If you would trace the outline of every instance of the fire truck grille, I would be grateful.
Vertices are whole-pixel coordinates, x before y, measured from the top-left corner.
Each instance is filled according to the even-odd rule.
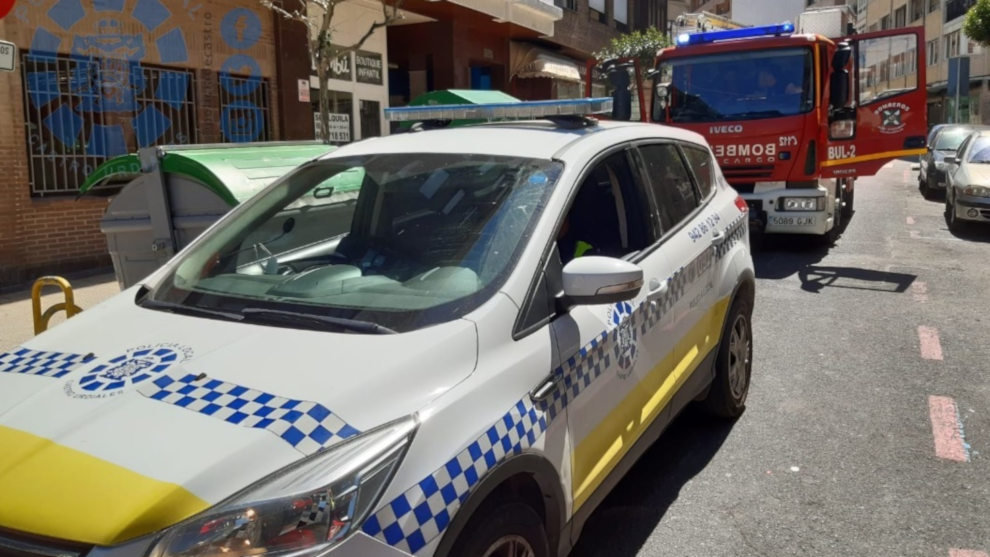
[[[746,166],[730,166],[722,167],[722,172],[727,179],[743,179],[766,178],[771,177],[774,169],[774,165],[750,165]]]

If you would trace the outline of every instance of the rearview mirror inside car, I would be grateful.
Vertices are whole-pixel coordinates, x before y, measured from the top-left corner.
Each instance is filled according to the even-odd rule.
[[[600,256],[583,256],[570,261],[563,269],[562,275],[564,295],[572,304],[585,305],[609,304],[632,299],[639,293],[643,283],[643,271],[638,265],[616,258]]]

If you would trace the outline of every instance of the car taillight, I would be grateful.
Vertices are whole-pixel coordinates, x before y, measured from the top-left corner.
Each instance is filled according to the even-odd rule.
[[[748,212],[749,208],[747,202],[741,196],[737,196],[735,200],[735,205],[740,211],[744,213]]]

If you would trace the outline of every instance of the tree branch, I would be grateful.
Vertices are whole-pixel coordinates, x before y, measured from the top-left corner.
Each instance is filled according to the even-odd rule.
[[[334,51],[334,57],[340,57],[356,51],[363,47],[364,44],[377,30],[403,18],[402,14],[398,13],[404,0],[394,0],[390,6],[387,0],[380,0],[382,11],[383,21],[373,23],[358,41],[349,46]]]

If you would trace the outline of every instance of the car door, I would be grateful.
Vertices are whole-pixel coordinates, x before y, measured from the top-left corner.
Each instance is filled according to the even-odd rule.
[[[661,335],[676,340],[672,351],[666,355],[658,367],[657,382],[652,385],[659,405],[667,407],[718,341],[721,323],[720,316],[714,315],[715,298],[714,277],[715,250],[725,239],[721,226],[723,217],[710,203],[714,196],[714,185],[706,181],[704,197],[698,187],[698,176],[692,171],[681,146],[673,142],[641,144],[638,148],[650,193],[664,231],[660,249],[668,260],[675,262],[676,271],[667,279],[666,291],[661,299],[661,308],[665,315]],[[712,170],[700,167],[703,160],[693,154],[697,162],[697,174]]]
[[[551,417],[565,407],[570,441],[570,474],[572,511],[577,512],[594,497],[598,498],[606,491],[599,488],[657,414],[644,383],[655,366],[657,355],[670,352],[674,340],[660,335],[659,306],[651,303],[650,291],[645,287],[634,300],[613,304],[574,306],[559,314],[551,325],[559,361],[554,372],[557,384],[551,395],[545,397]],[[656,247],[658,228],[629,147],[604,152],[589,165],[581,180],[557,237],[560,248],[558,265],[563,266],[573,258],[592,254],[624,258],[644,268],[644,281],[657,287],[673,273],[673,266]],[[589,252],[582,247],[592,245]]]
[[[828,159],[821,162],[824,178],[854,175],[867,176],[874,175],[887,162],[899,157],[921,155],[926,153],[927,114],[926,69],[924,47],[924,28],[914,27],[868,33],[846,38],[853,46],[852,68],[853,92],[852,98],[855,114],[855,124],[853,136],[849,138],[830,138],[828,142]]]

